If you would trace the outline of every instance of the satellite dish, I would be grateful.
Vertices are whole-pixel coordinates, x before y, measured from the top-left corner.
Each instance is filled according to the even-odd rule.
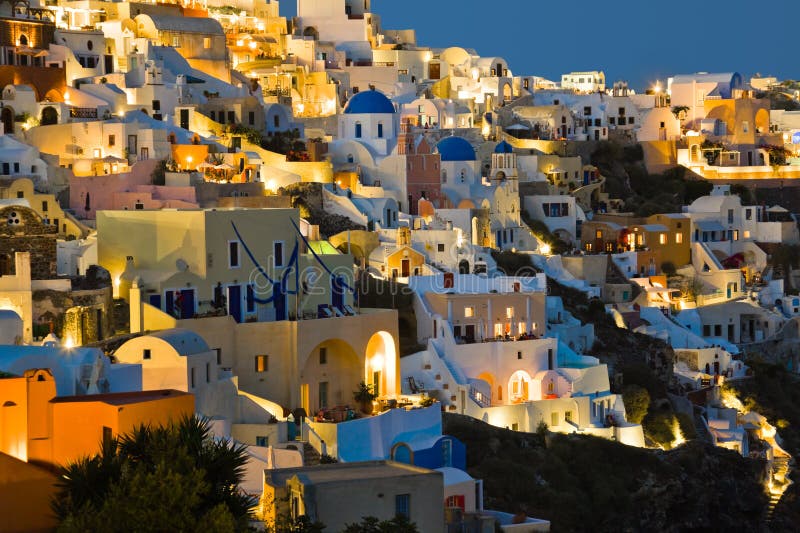
[[[176,260],[176,268],[181,272],[185,272],[187,271],[189,267],[188,263],[184,260],[183,259],[180,259]]]

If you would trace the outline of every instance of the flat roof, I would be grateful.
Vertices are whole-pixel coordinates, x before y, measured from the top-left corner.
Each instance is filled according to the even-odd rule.
[[[189,393],[172,389],[162,389],[160,390],[140,391],[113,393],[81,395],[79,396],[65,396],[53,398],[49,403],[56,403],[99,402],[111,405],[125,405],[168,398],[186,396],[192,396]]]
[[[342,463],[295,468],[265,470],[265,476],[273,481],[274,485],[284,485],[286,481],[296,476],[302,479],[304,483],[317,485],[326,483],[384,478],[392,478],[434,474],[442,477],[442,473],[428,469],[392,461],[368,461],[366,462]]]

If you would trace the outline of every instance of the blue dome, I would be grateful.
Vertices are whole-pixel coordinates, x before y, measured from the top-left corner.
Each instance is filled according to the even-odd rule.
[[[501,154],[509,154],[513,153],[513,147],[504,140],[498,144],[494,149],[494,153]]]
[[[350,98],[343,112],[346,114],[382,114],[395,113],[395,108],[391,101],[382,93],[376,90],[370,90],[357,93]]]
[[[437,150],[440,155],[442,161],[476,161],[476,154],[471,144],[462,137],[452,136],[441,139],[436,146]]]

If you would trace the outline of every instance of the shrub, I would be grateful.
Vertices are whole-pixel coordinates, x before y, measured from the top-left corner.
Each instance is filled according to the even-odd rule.
[[[637,385],[627,385],[623,391],[623,400],[626,411],[626,417],[628,421],[637,424],[641,423],[648,413],[650,402],[650,396],[647,390]]]

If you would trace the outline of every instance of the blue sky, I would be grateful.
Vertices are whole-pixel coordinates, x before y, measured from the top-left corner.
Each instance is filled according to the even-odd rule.
[[[800,21],[800,0],[773,0],[760,3],[742,0],[671,0],[665,3],[646,0],[615,0],[611,2],[587,0],[372,0],[372,10],[381,16],[383,28],[392,29],[415,28],[419,45],[437,47],[456,45],[476,49],[481,56],[504,56],[515,74],[531,74],[557,80],[562,72],[603,69],[609,83],[624,78],[638,91],[652,82],[677,73],[739,71],[747,78],[757,72],[782,78],[800,78],[800,66],[790,48],[795,25]],[[281,0],[281,13],[291,17],[295,11],[295,0]]]

